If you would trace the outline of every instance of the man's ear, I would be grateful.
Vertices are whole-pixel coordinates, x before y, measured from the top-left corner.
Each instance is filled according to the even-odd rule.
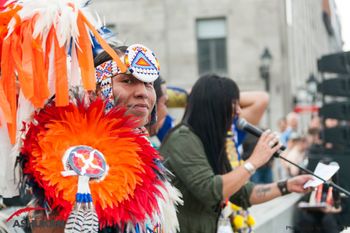
[[[88,91],[87,94],[87,96],[90,101],[94,101],[99,97],[97,93],[94,91]]]
[[[150,126],[154,125],[157,121],[157,110],[156,103],[154,107],[152,110],[149,123],[146,125],[150,125]]]
[[[102,94],[101,89],[99,85],[96,85],[96,93],[97,97],[102,98],[103,97]]]

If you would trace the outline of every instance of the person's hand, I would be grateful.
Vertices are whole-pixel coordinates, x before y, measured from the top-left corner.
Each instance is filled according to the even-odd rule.
[[[287,180],[287,188],[289,192],[306,193],[307,193],[313,190],[312,189],[311,187],[305,189],[304,187],[303,187],[306,182],[313,179],[313,176],[309,175],[300,175],[291,178]]]
[[[339,213],[343,210],[342,209],[341,207],[335,208],[334,206],[328,205],[324,208],[321,208],[320,211],[327,214],[334,214]]]
[[[254,168],[258,168],[268,162],[274,153],[278,151],[282,145],[279,141],[279,139],[276,132],[272,132],[271,130],[267,130],[262,133],[262,134],[257,143],[252,154],[248,160],[250,162],[256,167]]]

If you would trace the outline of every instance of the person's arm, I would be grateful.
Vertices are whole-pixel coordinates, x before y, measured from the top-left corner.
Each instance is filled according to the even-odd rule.
[[[230,198],[230,197],[244,186],[249,180],[251,175],[243,166],[239,166],[232,171],[224,175],[222,175],[223,187],[223,198],[226,199]]]
[[[171,172],[173,172],[176,177],[175,182],[180,182],[188,191],[205,205],[211,208],[215,209],[223,199],[222,194],[222,182],[221,175],[215,175],[209,163],[205,154],[204,148],[199,138],[184,127],[181,127],[172,132],[162,145],[160,149],[160,153],[165,159],[165,166],[169,168]]]
[[[258,124],[264,113],[267,107],[269,100],[269,96],[266,92],[260,91],[249,91],[245,92],[241,92],[240,97],[240,101],[239,103],[241,108],[241,112],[240,116],[244,118],[250,123],[256,125]]]
[[[189,191],[206,205],[210,206],[214,206],[218,203],[229,198],[243,187],[250,178],[251,174],[243,165],[224,175],[215,175],[209,163],[205,154],[204,148],[199,138],[188,130],[179,128],[168,139],[162,146],[160,151],[166,160],[165,165],[170,165],[177,178],[181,180]],[[251,157],[246,161],[256,169],[265,164],[280,147],[282,145],[277,145],[271,148],[269,145],[272,141],[274,144],[278,142],[277,136],[268,129],[260,137]]]
[[[259,204],[273,199],[282,195],[281,191],[280,190],[277,185],[277,181],[276,183],[272,183],[263,185],[257,185],[254,187],[252,192],[250,196],[250,203],[253,204]],[[304,189],[303,187],[304,185],[307,181],[312,179],[312,175],[301,175],[288,179],[287,182],[287,188],[288,192],[306,193],[310,191],[310,189]]]
[[[261,136],[258,141],[255,147],[251,156],[245,163],[248,163],[253,166],[253,168],[257,169],[269,161],[271,157],[274,153],[280,149],[281,145],[282,144],[278,144],[278,139],[275,133],[272,133],[271,130],[266,130]],[[240,189],[250,178],[251,173],[242,165],[232,171],[226,174],[222,175],[223,185],[223,195],[224,199],[228,198]],[[276,145],[271,148],[269,144]]]

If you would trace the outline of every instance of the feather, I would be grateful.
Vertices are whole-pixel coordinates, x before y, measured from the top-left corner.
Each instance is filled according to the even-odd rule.
[[[10,165],[10,159],[9,155],[12,147],[8,136],[7,125],[3,123],[0,127],[0,156],[2,159],[0,165],[0,196],[9,197],[14,196],[19,194],[17,193],[9,193],[8,191],[8,187],[9,185],[13,186],[13,183],[8,180],[8,176],[9,174],[8,169],[11,169],[13,164]],[[0,120],[1,122],[5,122],[4,116],[3,115],[1,111],[0,112]]]
[[[81,209],[76,209],[71,212],[68,218],[66,223],[64,232],[67,233],[82,233],[83,231],[83,225],[85,218],[85,212],[82,207]]]
[[[84,51],[79,60],[84,62],[77,65],[77,59],[74,58],[73,70],[71,72],[75,79],[73,85],[81,84],[81,76],[77,71],[78,65],[82,71],[88,70],[87,74],[82,76],[87,83],[84,84],[88,90],[95,90],[94,79],[92,56],[85,60],[83,58],[90,54],[92,43],[91,33],[97,33],[94,27],[96,23],[94,18],[87,8],[89,1],[83,0],[52,0],[48,1],[38,0],[22,0],[8,5],[0,15],[1,22],[3,23],[0,27],[0,49],[1,53],[0,57],[6,57],[9,52],[8,48],[12,48],[14,60],[12,58],[6,62],[2,62],[2,77],[9,84],[0,88],[3,89],[7,96],[0,95],[0,106],[5,114],[7,123],[12,123],[15,119],[15,114],[10,114],[9,104],[12,110],[16,108],[13,100],[17,94],[12,84],[16,78],[14,74],[18,73],[21,81],[19,87],[24,90],[25,97],[30,100],[36,108],[41,108],[44,103],[49,97],[47,87],[60,100],[59,104],[64,105],[68,104],[67,95],[68,87],[66,78],[60,77],[54,74],[61,67],[65,67],[64,60],[67,55],[66,52],[70,47],[77,53],[77,49],[81,47]],[[15,141],[15,133],[14,128],[9,128],[9,135],[12,145]],[[105,43],[104,48],[109,53],[113,52],[112,56],[116,56],[114,50]],[[54,50],[51,49],[53,41],[57,41],[56,52],[53,57]],[[40,93],[36,90],[32,86],[40,88]],[[52,87],[54,82],[57,86],[54,90]],[[82,34],[84,36],[83,40],[80,40]],[[75,46],[69,46],[73,43]]]
[[[82,232],[85,233],[97,233],[99,228],[98,219],[98,217],[95,211],[94,210],[90,210],[85,212],[83,230]]]
[[[48,57],[49,57],[48,66],[48,86],[50,94],[50,96],[53,96],[55,92],[56,87],[55,82],[55,68],[54,63],[55,65],[54,59],[55,55],[54,54],[54,49],[52,49],[54,45],[54,44],[53,40],[52,42],[49,41],[48,43],[52,43],[50,45],[52,51],[47,51],[49,52]]]
[[[0,213],[0,233],[9,233],[11,232],[9,228],[8,230],[8,227],[5,222],[5,220],[7,217],[7,215],[1,212]]]
[[[35,24],[35,26],[33,32],[33,38],[37,38],[39,36],[45,39],[49,32],[52,25],[57,17],[58,13],[57,11],[56,4],[52,5],[46,5],[46,7],[42,6],[41,7],[40,14],[38,14],[38,18]],[[43,48],[44,46],[45,40],[43,40]],[[49,4],[49,1],[45,2]],[[30,13],[32,12],[27,12]]]
[[[179,190],[174,187],[168,182],[166,182],[164,187],[159,187],[159,191],[160,190],[162,194],[162,198],[159,198],[158,201],[160,208],[160,213],[155,213],[154,219],[159,218],[161,226],[162,226],[164,233],[175,233],[180,230],[179,229],[179,225],[176,212],[176,205],[182,205],[183,203],[182,198],[181,200],[182,195]]]
[[[26,213],[32,211],[40,210],[44,210],[44,208],[38,207],[24,207],[26,208],[22,208],[16,211],[6,219],[6,222],[8,222],[13,218],[16,216],[20,216],[22,213]]]
[[[15,166],[17,160],[17,156],[18,156],[20,152],[20,148],[22,147],[22,142],[25,132],[23,132],[23,125],[24,123],[29,121],[34,111],[34,107],[33,106],[24,96],[22,91],[20,91],[18,99],[18,101],[20,108],[18,108],[17,113],[17,126],[16,141],[11,150],[10,154],[8,155],[8,159],[11,160],[12,166],[9,167],[14,171],[8,174],[13,174],[13,177],[10,178],[13,179],[13,183],[15,186],[17,191],[19,185],[20,179],[20,168],[19,166]]]
[[[72,45],[71,57],[70,74],[70,81],[71,81],[70,85],[74,87],[75,86],[79,86],[83,83],[81,83],[80,75],[79,66],[77,58],[76,50],[76,46],[73,42]]]
[[[107,114],[104,110],[105,104],[102,99],[93,100],[87,107],[84,100],[78,100],[65,107],[56,107],[54,101],[50,102],[42,110],[35,113],[33,117],[33,122],[28,125],[28,131],[24,140],[22,151],[24,158],[27,162],[24,166],[24,173],[33,177],[34,182],[43,190],[44,197],[52,208],[63,219],[67,219],[74,205],[77,192],[77,176],[62,177],[63,164],[58,162],[66,150],[72,146],[79,145],[86,145],[96,149],[103,154],[109,167],[108,173],[102,180],[93,180],[89,182],[91,194],[94,200],[94,207],[99,218],[100,227],[110,226],[129,222],[133,224],[144,221],[155,212],[160,213],[157,197],[162,197],[162,190],[158,187],[164,187],[164,182],[157,175],[159,168],[154,162],[160,159],[158,153],[142,135],[134,131],[136,122],[132,116],[125,114],[125,109],[119,107],[113,108]],[[77,98],[85,96],[75,95]]]

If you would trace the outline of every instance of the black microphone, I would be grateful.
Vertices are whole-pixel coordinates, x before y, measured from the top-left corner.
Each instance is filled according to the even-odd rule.
[[[239,118],[237,121],[237,128],[241,130],[245,131],[259,138],[262,134],[263,132],[264,131],[259,128],[253,125],[248,122],[243,118]],[[283,144],[280,149],[282,151],[284,151],[286,148]]]

